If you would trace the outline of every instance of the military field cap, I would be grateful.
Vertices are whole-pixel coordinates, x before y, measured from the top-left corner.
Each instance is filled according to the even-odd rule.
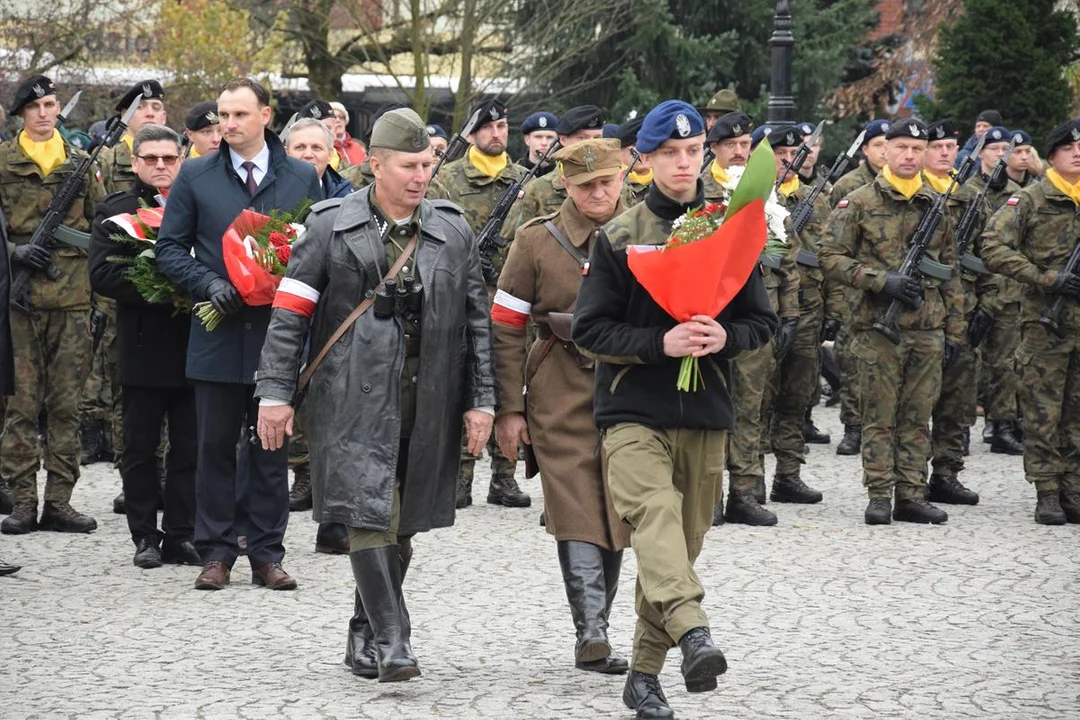
[[[756,147],[764,137],[770,137],[773,130],[776,126],[767,123],[753,129],[753,130],[750,134],[752,147]]]
[[[1029,133],[1021,129],[1017,129],[1015,130],[1011,130],[1010,140],[1011,142],[1012,137],[1017,137],[1016,144],[1017,147],[1025,145],[1033,145],[1033,140]]]
[[[728,113],[741,110],[741,103],[736,93],[730,89],[722,89],[713,95],[706,105],[702,108],[697,108],[701,112],[713,112]]]
[[[520,130],[524,136],[538,130],[544,130],[554,132],[558,122],[558,118],[553,113],[546,111],[539,111],[528,116],[522,124]]]
[[[322,121],[326,121],[333,117],[333,109],[327,101],[319,99],[313,99],[306,103],[297,113],[297,119],[310,118]]]
[[[388,111],[375,121],[369,143],[369,148],[381,148],[408,153],[417,153],[429,148],[430,140],[425,123],[412,109],[400,108]]]
[[[934,122],[927,126],[927,130],[929,141],[932,142],[950,139],[957,139],[959,136],[959,128],[953,120],[945,118]]]
[[[887,140],[901,138],[905,138],[921,140],[928,140],[927,126],[919,120],[913,119],[906,119],[892,123],[885,135]]]
[[[816,129],[816,124],[807,120],[796,123],[797,130],[804,135],[810,135],[814,133]]]
[[[620,152],[621,146],[616,139],[590,139],[562,148],[554,155],[554,159],[560,162],[565,179],[573,185],[581,185],[599,177],[617,175],[622,171]]]
[[[1076,120],[1070,120],[1054,128],[1047,136],[1045,141],[1043,153],[1044,157],[1049,158],[1055,150],[1059,147],[1072,144],[1080,140],[1080,123]]]
[[[605,122],[604,112],[598,107],[593,105],[585,105],[572,108],[564,113],[558,122],[555,129],[558,135],[571,135],[579,130],[588,129],[602,129]]]
[[[122,112],[128,109],[138,95],[142,95],[141,101],[154,99],[164,101],[164,91],[160,82],[155,79],[148,79],[134,84],[118,102],[115,107],[115,110]]]
[[[479,109],[481,112],[477,124],[473,127],[473,132],[477,131],[487,124],[506,118],[508,114],[508,109],[507,105],[497,98],[492,98],[475,104],[470,110],[469,117]]]
[[[219,117],[217,113],[217,105],[216,101],[205,101],[191,107],[185,117],[185,127],[191,131],[197,131],[205,128],[211,125],[219,124]]]
[[[985,122],[996,127],[1002,125],[1003,120],[999,111],[991,109],[987,109],[979,113],[976,118],[976,122]]]
[[[1000,126],[995,126],[990,128],[984,133],[985,143],[987,145],[995,143],[1011,141],[1014,133],[1007,128]]]
[[[52,80],[44,75],[36,75],[24,81],[17,89],[12,104],[7,111],[10,116],[18,116],[27,104],[49,95],[56,95],[56,89]]]
[[[770,145],[775,148],[782,147],[797,147],[801,145],[803,141],[803,136],[799,128],[795,125],[779,125],[772,128],[768,135]]]
[[[707,141],[711,143],[743,136],[752,132],[752,122],[746,114],[737,111],[728,113],[718,118],[712,129],[708,132]]]
[[[644,120],[644,116],[638,116],[619,126],[617,138],[620,142],[621,147],[624,148],[636,145],[638,133],[643,124]]]
[[[429,137],[440,137],[444,139],[449,139],[445,130],[439,124],[429,124],[426,128]]]
[[[671,99],[664,101],[651,110],[645,117],[642,127],[638,133],[638,150],[642,153],[652,153],[668,140],[673,139],[682,140],[705,134],[704,120],[695,108],[684,101]]]
[[[863,129],[865,133],[863,141],[864,145],[877,137],[885,135],[891,126],[891,121],[884,119],[876,119],[866,124]]]

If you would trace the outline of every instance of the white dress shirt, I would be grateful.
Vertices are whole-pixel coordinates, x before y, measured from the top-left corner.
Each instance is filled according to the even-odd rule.
[[[249,160],[255,164],[252,172],[256,185],[260,185],[263,179],[268,172],[270,160],[270,153],[269,146],[264,142],[262,149],[254,157]],[[229,152],[233,167],[242,182],[246,183],[247,171],[242,165],[247,161],[234,150],[230,148]]]

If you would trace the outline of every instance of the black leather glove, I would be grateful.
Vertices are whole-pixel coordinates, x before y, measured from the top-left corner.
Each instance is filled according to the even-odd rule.
[[[11,262],[35,271],[44,271],[51,263],[51,252],[41,245],[22,244],[16,245],[11,254]]]
[[[917,308],[922,300],[922,288],[920,283],[913,278],[888,270],[882,293],[888,297],[901,302],[913,308]]]
[[[207,299],[216,310],[223,315],[230,315],[239,312],[243,306],[242,298],[234,286],[228,281],[222,278],[215,278],[207,287]]]
[[[791,351],[794,345],[797,330],[799,322],[799,318],[783,318],[781,324],[774,341],[774,357],[778,362],[782,362]]]
[[[1052,292],[1059,294],[1080,298],[1080,275],[1070,273],[1063,271],[1058,271],[1052,288]]]
[[[820,333],[820,342],[833,341],[835,340],[842,325],[840,320],[833,318],[825,317]]]
[[[972,348],[977,348],[986,337],[992,329],[995,323],[995,318],[987,311],[980,307],[975,310],[968,324],[967,331],[967,339]]]
[[[943,359],[943,369],[948,370],[955,362],[958,358],[960,350],[960,344],[945,339]]]

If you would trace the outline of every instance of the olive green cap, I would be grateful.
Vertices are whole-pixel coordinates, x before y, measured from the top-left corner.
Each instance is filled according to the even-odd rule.
[[[741,111],[741,103],[736,93],[730,89],[723,89],[714,94],[704,108],[698,108],[702,112],[714,112],[725,114],[730,112]]]
[[[620,150],[622,145],[615,139],[590,139],[560,149],[553,157],[560,162],[565,180],[574,185],[584,184],[599,177],[615,175],[622,171]]]
[[[429,149],[430,140],[427,130],[427,126],[417,113],[407,108],[398,108],[385,113],[374,123],[369,144],[369,148],[381,148],[408,153],[416,153]]]

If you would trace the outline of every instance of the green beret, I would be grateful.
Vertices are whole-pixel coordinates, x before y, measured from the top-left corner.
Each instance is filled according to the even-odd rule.
[[[429,149],[430,141],[426,124],[413,110],[405,108],[388,111],[376,121],[373,127],[369,144],[369,148],[381,148],[408,153],[416,153]]]

